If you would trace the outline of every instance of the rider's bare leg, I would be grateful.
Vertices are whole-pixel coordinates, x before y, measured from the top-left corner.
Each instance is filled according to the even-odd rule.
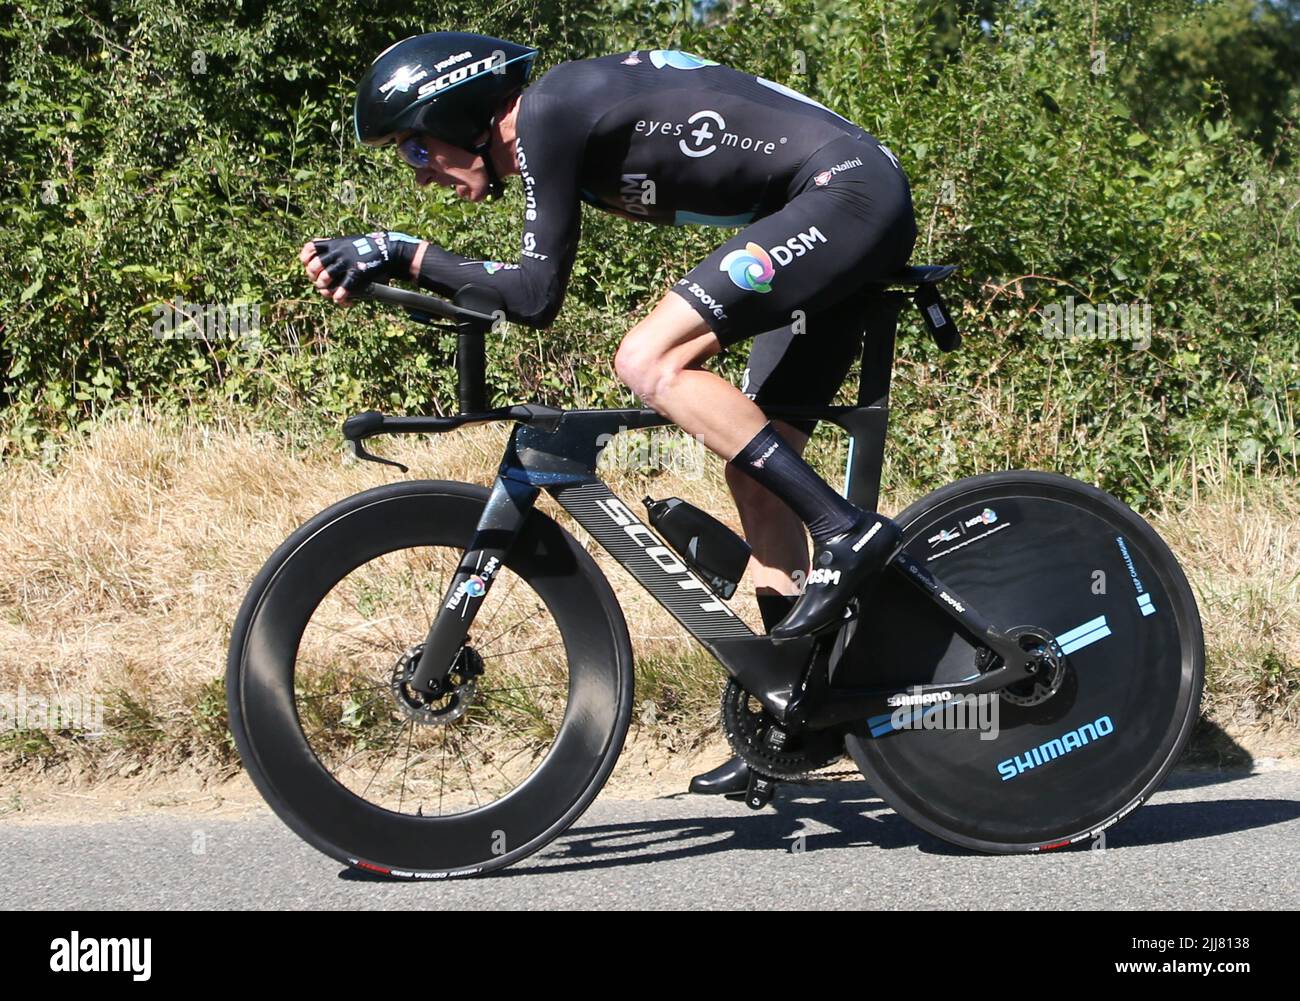
[[[699,366],[722,350],[718,338],[699,315],[678,296],[670,293],[641,321],[626,334],[613,361],[618,376],[648,407],[666,416],[722,458],[730,461],[768,422],[760,408],[729,382]]]
[[[733,468],[779,497],[809,530],[817,547],[818,570],[805,579],[803,592],[793,611],[770,633],[777,639],[787,639],[835,625],[847,600],[864,578],[882,567],[898,536],[895,525],[852,505],[803,462],[796,447],[769,423],[759,407],[726,380],[702,368],[703,363],[721,350],[720,341],[700,315],[680,297],[670,292],[623,338],[614,361],[618,375],[649,407],[664,415],[722,457]],[[778,562],[793,563],[793,553],[784,553]]]
[[[751,495],[775,494],[808,528],[816,544],[838,536],[862,523],[866,516],[817,475],[800,457],[803,441],[795,443],[781,433],[793,429],[770,422],[757,405],[726,380],[702,367],[706,360],[721,351],[720,341],[704,320],[680,296],[670,293],[624,337],[614,360],[618,376],[651,408],[666,416],[728,462],[731,469],[756,481],[766,490]]]

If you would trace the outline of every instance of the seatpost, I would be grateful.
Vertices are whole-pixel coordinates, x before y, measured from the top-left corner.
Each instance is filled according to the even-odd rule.
[[[857,406],[868,409],[855,416],[850,426],[850,447],[846,465],[844,493],[851,502],[866,510],[875,511],[878,503],[888,419],[888,405],[899,313],[909,297],[905,292],[883,291],[867,299]]]
[[[485,343],[485,337],[493,325],[488,321],[462,317],[457,320],[457,348],[456,363],[458,378],[458,403],[462,413],[480,412],[487,409]],[[457,292],[453,300],[456,305],[482,313],[494,314],[502,308],[503,301],[499,293],[485,286],[471,284],[463,287]]]
[[[909,299],[907,292],[887,291],[868,299],[868,313],[866,320],[859,378],[858,406],[878,405],[887,407],[895,353],[898,316]]]

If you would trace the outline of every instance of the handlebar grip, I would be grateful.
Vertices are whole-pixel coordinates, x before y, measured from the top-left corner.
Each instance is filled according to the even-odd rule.
[[[343,433],[345,438],[349,440],[358,440],[374,434],[382,427],[385,418],[381,412],[370,410],[348,417],[343,424]]]
[[[371,283],[360,296],[402,307],[413,312],[458,321],[467,320],[490,324],[496,319],[490,311],[481,311],[472,306],[461,305],[459,294],[455,304],[441,298],[377,283]]]

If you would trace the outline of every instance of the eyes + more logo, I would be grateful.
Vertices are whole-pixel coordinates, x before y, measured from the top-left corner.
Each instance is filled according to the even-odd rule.
[[[636,122],[634,132],[649,137],[660,136],[678,138],[678,150],[688,158],[696,159],[710,156],[721,147],[754,154],[773,155],[780,146],[788,142],[786,135],[775,139],[751,135],[744,135],[728,130],[724,116],[713,109],[704,109],[694,113],[685,121],[666,121],[642,119]]]
[[[802,232],[767,250],[753,242],[748,242],[743,250],[734,250],[725,255],[719,265],[719,270],[726,272],[733,283],[742,290],[766,293],[771,291],[771,282],[775,274],[776,266],[784,266],[814,249],[820,243],[828,243],[827,237],[814,225],[808,231]]]

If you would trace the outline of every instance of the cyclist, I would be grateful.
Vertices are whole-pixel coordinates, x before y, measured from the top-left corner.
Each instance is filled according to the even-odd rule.
[[[421,186],[437,182],[472,202],[501,194],[503,178],[519,175],[525,191],[525,216],[520,259],[509,263],[466,258],[405,233],[381,232],[306,242],[299,257],[320,292],[340,305],[368,281],[406,278],[446,296],[473,281],[499,291],[508,320],[544,328],[558,313],[576,253],[583,202],[629,219],[663,224],[743,227],[686,275],[624,336],[614,359],[615,373],[636,395],[726,460],[726,477],[755,559],[751,566],[764,625],[777,640],[805,635],[837,624],[849,597],[894,555],[900,535],[893,521],[850,504],[800,458],[815,422],[768,421],[758,404],[825,404],[832,399],[858,352],[865,322],[863,282],[888,276],[906,264],[917,236],[908,182],[893,153],[864,130],[818,103],[779,84],[674,50],[642,50],[561,64],[527,87],[537,50],[481,35],[438,31],[401,40],[376,57],[358,86],[354,123],[359,141],[375,147],[393,143]],[[753,339],[740,389],[702,367],[708,359],[738,342]],[[735,759],[692,782],[693,792],[729,792],[745,788],[745,764]],[[804,525],[814,542],[811,569]]]

